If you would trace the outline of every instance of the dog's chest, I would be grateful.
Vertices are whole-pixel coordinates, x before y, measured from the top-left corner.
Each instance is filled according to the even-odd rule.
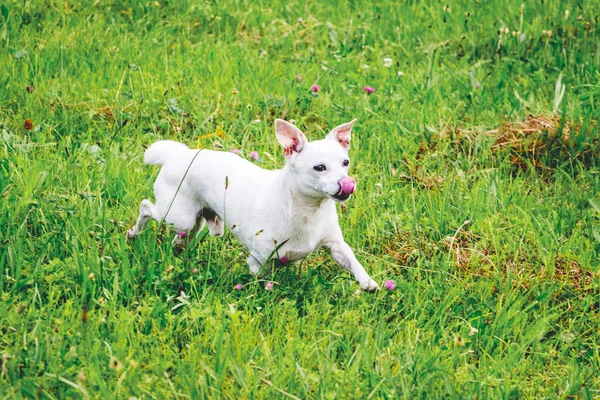
[[[318,248],[321,244],[325,226],[322,218],[306,218],[293,224],[293,229],[289,229],[286,236],[287,240],[277,251],[280,260],[286,258],[290,261],[297,261],[303,259]]]
[[[291,238],[277,251],[280,260],[298,261],[304,259],[318,247],[320,241],[308,237],[302,238]]]

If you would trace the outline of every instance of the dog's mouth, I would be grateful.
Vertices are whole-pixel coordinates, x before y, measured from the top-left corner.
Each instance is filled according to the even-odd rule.
[[[345,201],[349,199],[351,197],[351,193],[345,193],[341,192],[331,196],[336,200],[341,201]]]

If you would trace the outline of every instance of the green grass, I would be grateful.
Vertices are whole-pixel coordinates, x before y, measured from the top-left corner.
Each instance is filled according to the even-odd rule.
[[[600,394],[600,173],[599,165],[600,71],[599,2],[546,1],[460,2],[384,2],[248,1],[238,2],[136,1],[7,1],[0,4],[0,269],[0,396],[8,398],[180,398],[598,398]],[[156,140],[169,137],[194,146],[259,151],[264,168],[282,167],[284,159],[274,137],[274,118],[294,119],[311,140],[319,138],[334,126],[358,117],[352,144],[352,171],[359,189],[340,216],[345,238],[377,282],[395,279],[397,290],[357,294],[358,285],[322,251],[296,266],[277,270],[268,279],[276,282],[272,291],[248,273],[244,250],[230,234],[221,239],[206,237],[181,255],[174,255],[169,229],[153,223],[133,244],[125,241],[125,232],[135,221],[140,199],[150,197],[157,170],[142,164],[143,149]],[[555,111],[571,129],[570,138],[541,134],[542,152],[494,151],[494,128],[526,120],[527,115],[551,115]],[[561,73],[566,95],[555,110],[555,87]],[[377,89],[371,96],[363,92],[366,84]],[[313,83],[321,86],[318,95],[309,91]],[[384,67],[385,57],[393,59],[393,67]]]

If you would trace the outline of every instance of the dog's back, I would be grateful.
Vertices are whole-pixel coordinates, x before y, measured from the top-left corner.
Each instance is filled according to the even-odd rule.
[[[185,145],[177,142],[167,140],[154,143],[145,152],[143,161],[147,164],[156,164],[162,166],[154,185],[156,201],[153,217],[159,220],[163,218],[180,230],[188,230],[196,224],[197,215],[214,214],[220,218],[226,218],[231,224],[240,226],[251,211],[255,202],[273,177],[276,172],[262,169],[256,165],[232,153],[198,149],[191,149]]]

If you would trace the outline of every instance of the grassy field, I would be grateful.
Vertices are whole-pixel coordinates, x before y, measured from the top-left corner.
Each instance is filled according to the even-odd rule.
[[[352,398],[600,398],[600,31],[597,1],[400,2],[256,1],[7,1],[0,3],[0,364],[0,397],[11,398]],[[249,275],[244,250],[230,233],[223,238],[203,237],[180,255],[173,253],[170,228],[154,223],[132,244],[124,236],[136,218],[140,199],[150,197],[157,169],[142,164],[144,147],[166,137],[197,147],[258,152],[264,168],[280,168],[284,161],[272,127],[274,118],[294,120],[310,139],[320,138],[334,126],[358,117],[351,148],[352,170],[359,189],[340,214],[344,235],[367,270],[380,284],[392,278],[398,287],[392,291],[361,293],[353,279],[324,252],[316,252],[300,265],[276,270],[262,281]]]

